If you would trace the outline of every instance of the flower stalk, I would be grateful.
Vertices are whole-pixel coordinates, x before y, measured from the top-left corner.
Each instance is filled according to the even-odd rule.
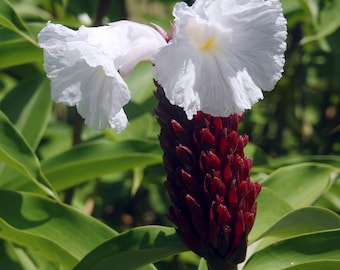
[[[172,203],[167,214],[168,218],[176,225],[179,236],[192,251],[206,259],[210,270],[229,269],[237,269],[237,265],[245,260],[247,245],[247,237],[254,223],[256,212],[256,198],[261,189],[261,185],[250,181],[250,169],[253,161],[244,156],[244,148],[248,141],[247,135],[238,135],[238,125],[242,117],[236,114],[226,117],[216,117],[200,112],[189,121],[184,110],[168,101],[161,86],[156,83],[157,87],[156,96],[159,102],[156,113],[161,129],[159,137],[160,144],[164,152],[163,158],[167,178],[165,185]]]

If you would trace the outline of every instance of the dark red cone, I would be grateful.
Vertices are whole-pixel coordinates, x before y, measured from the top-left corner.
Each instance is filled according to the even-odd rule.
[[[165,184],[172,203],[166,216],[176,225],[178,234],[188,247],[197,254],[205,258],[210,269],[237,269],[237,264],[245,260],[247,245],[247,237],[253,225],[256,212],[256,198],[261,189],[261,185],[250,181],[250,169],[252,165],[252,161],[244,156],[244,148],[248,141],[247,135],[238,135],[238,123],[243,117],[235,114],[228,117],[213,117],[200,111],[189,121],[183,109],[169,103],[162,88],[157,83],[157,90],[155,94],[159,102],[158,106],[155,111],[161,128],[159,138],[161,146],[164,152],[164,166],[167,176]]]

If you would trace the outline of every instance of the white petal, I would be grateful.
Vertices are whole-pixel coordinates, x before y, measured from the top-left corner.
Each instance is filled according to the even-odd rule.
[[[116,130],[117,134],[118,133],[125,129],[128,125],[128,120],[126,115],[123,109],[121,111],[117,113],[114,117],[110,119],[110,125],[112,129]]]
[[[86,36],[87,42],[99,49],[112,59],[116,68],[123,77],[128,76],[137,64],[142,61],[151,61],[152,56],[162,47],[166,45],[166,42],[164,38],[161,34],[151,27],[146,25],[125,20],[110,23],[106,26],[98,27],[86,27],[82,26],[79,30],[81,36]]]
[[[111,31],[114,31],[115,36],[119,37],[120,44],[120,48],[124,48],[124,52],[120,52],[120,57],[117,58],[115,62],[117,67],[119,71],[122,76],[128,76],[137,64],[142,61],[151,61],[152,56],[156,53],[159,49],[167,44],[163,36],[153,28],[146,25],[124,20],[109,24]]]
[[[48,76],[51,80],[51,95],[54,100],[69,105],[76,105],[79,113],[83,117],[90,128],[97,130],[101,130],[108,127],[113,128],[112,123],[115,116],[120,112],[122,108],[130,99],[130,93],[126,84],[114,67],[113,59],[111,59],[99,48],[90,44],[87,39],[89,33],[84,26],[78,31],[71,30],[61,25],[56,25],[50,23],[39,33],[39,44],[44,50],[44,58],[45,62],[44,66]],[[102,32],[109,29],[108,27],[99,28],[98,33],[103,34]]]
[[[78,31],[74,31],[63,26],[50,23],[38,34],[39,44],[44,50],[44,66],[47,76],[51,79],[52,97],[55,101],[70,105],[76,105],[79,113],[85,118],[85,122],[91,129],[100,130],[108,127],[120,131],[127,126],[127,119],[122,107],[127,104],[130,98],[130,93],[126,84],[120,74],[127,75],[137,63],[143,60],[150,60],[153,54],[166,43],[161,34],[150,27],[132,22],[122,21],[107,26],[97,27],[80,27]]]
[[[116,114],[120,112],[123,106],[127,103],[130,98],[130,93],[125,83],[117,72],[117,76],[107,76],[101,66],[97,67],[82,69],[81,72],[83,77],[80,87],[81,99],[77,104],[77,109],[80,115],[85,118],[85,123],[91,128],[95,130],[102,130],[106,128],[110,128],[115,129],[115,126],[111,125]]]
[[[184,108],[189,119],[199,110],[213,115],[226,117],[233,113],[241,114],[245,109],[250,109],[253,104],[263,97],[261,90],[271,90],[280,78],[283,71],[286,33],[286,21],[283,15],[279,0],[228,0],[196,0],[193,6],[189,7],[184,3],[176,3],[174,11],[176,31],[173,39],[155,55],[153,61],[155,65],[153,69],[155,79],[163,86],[166,95],[170,102]]]

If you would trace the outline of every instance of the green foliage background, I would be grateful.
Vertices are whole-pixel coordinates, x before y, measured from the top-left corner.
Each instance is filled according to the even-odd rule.
[[[85,127],[74,109],[51,103],[49,82],[43,70],[42,50],[37,45],[37,35],[48,20],[77,29],[81,24],[96,25],[125,18],[144,23],[154,22],[168,30],[174,0],[144,0],[0,0],[0,269],[207,269],[204,261],[188,251],[177,237],[174,229],[165,216],[169,203],[163,184],[162,154],[157,137],[159,130],[153,111],[156,105],[150,64],[142,62],[127,80],[132,93],[132,101],[125,108],[131,125],[119,135],[112,131],[94,132]],[[242,269],[340,269],[340,180],[339,176],[340,160],[340,0],[281,0],[288,23],[288,49],[286,53],[285,73],[273,91],[246,113],[240,131],[249,134],[251,142],[246,149],[247,155],[254,159],[252,179],[262,183],[263,189],[258,200],[258,213],[254,227],[249,237],[248,258]]]

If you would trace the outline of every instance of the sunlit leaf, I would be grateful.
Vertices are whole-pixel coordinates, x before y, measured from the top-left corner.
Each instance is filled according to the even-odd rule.
[[[320,163],[329,165],[334,167],[335,168],[340,168],[340,156],[334,155],[306,155],[302,156],[286,157],[278,162],[274,160],[271,164],[271,165],[276,167],[280,167],[297,164],[300,163]]]
[[[84,270],[89,269],[93,270],[97,269],[99,270],[111,269],[113,265],[118,269],[131,270],[180,252],[186,251],[187,249],[177,235],[174,228],[157,226],[144,226],[127,231],[119,235],[100,245],[84,258],[73,270]]]
[[[57,190],[62,190],[66,188],[83,182],[105,174],[129,170],[137,167],[141,167],[161,163],[162,159],[158,143],[154,143],[143,141],[122,141],[118,142],[100,141],[90,142],[76,147],[66,152],[62,153],[43,162],[42,167],[45,174]]]
[[[304,263],[297,265],[293,265],[290,267],[282,269],[284,270],[288,269],[291,270],[311,270],[315,269],[316,270],[320,269],[335,270],[339,270],[340,268],[340,260],[321,260],[323,259],[311,262],[305,263]]]
[[[33,37],[32,39],[32,35],[24,22],[16,12],[11,5],[7,0],[3,0],[1,1],[0,2],[0,25],[13,31],[17,33],[23,37],[27,40],[35,45],[38,45]]]
[[[297,208],[310,205],[314,202],[329,188],[330,182],[330,176],[334,169],[333,167],[322,164],[314,163],[302,163],[299,164],[282,167],[273,172],[263,183],[263,185],[275,191],[281,198],[289,203],[292,207]]]
[[[307,207],[305,208],[298,209],[289,213],[280,220],[274,224],[271,228],[262,235],[262,237],[274,237],[287,238],[291,236],[332,229],[340,228],[340,217],[335,213],[329,210],[317,207]]]
[[[253,227],[249,235],[248,239],[250,244],[256,240],[279,220],[285,215],[292,210],[292,207],[286,202],[282,199],[273,191],[263,186],[262,189],[257,199],[257,212],[255,222]]]
[[[30,185],[34,187],[38,186],[42,191],[51,196],[56,197],[56,195],[48,181],[43,174],[40,167],[40,163],[38,159],[23,137],[22,136],[9,120],[4,113],[0,111],[0,159],[8,165],[20,173],[31,181]],[[5,184],[0,181],[0,187]]]
[[[0,190],[0,205],[5,206],[0,208],[0,237],[39,253],[50,259],[70,269],[90,251],[98,245],[107,240],[117,235],[116,232],[94,219],[81,213],[75,209],[47,198],[27,193],[16,192],[7,190]]]
[[[8,42],[4,43],[0,43],[0,55],[1,59],[0,64],[0,68],[7,68],[13,66],[35,62],[42,62],[42,53],[41,49],[35,46],[23,39],[18,39]]]
[[[255,253],[248,261],[243,270],[255,270],[259,269],[263,270],[282,269],[290,269],[290,267],[296,267],[299,265],[308,263],[310,267],[309,269],[321,269],[316,267],[320,265],[320,260],[330,260],[340,262],[340,241],[336,241],[340,236],[340,229],[333,229],[335,230],[330,230],[302,235],[277,242]],[[313,262],[316,263],[314,268]],[[321,268],[325,270],[329,268]]]
[[[1,108],[3,111],[15,125],[25,138],[29,145],[35,150],[42,137],[46,127],[50,114],[51,109],[50,86],[49,80],[44,76],[39,76],[28,81],[25,81],[17,85],[4,99],[1,104]],[[16,103],[16,107],[12,105]]]

